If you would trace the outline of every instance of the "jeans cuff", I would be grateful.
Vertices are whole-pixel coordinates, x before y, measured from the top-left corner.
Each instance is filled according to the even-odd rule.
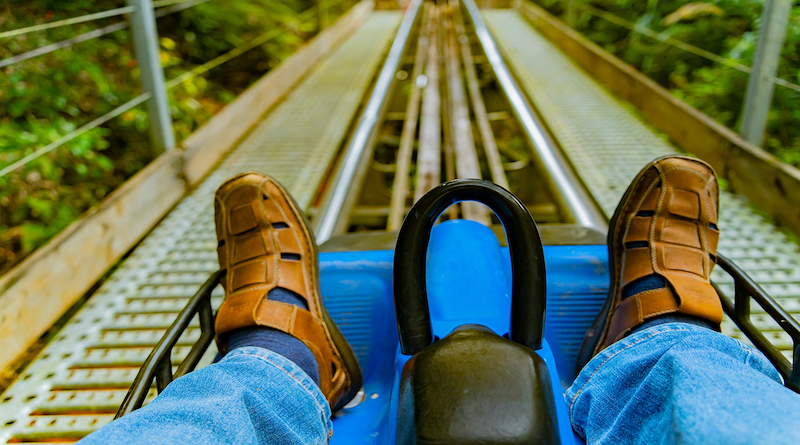
[[[672,322],[662,323],[634,332],[627,336],[612,344],[597,355],[584,367],[592,370],[608,358],[648,338],[667,332],[683,331],[690,333],[708,334],[712,330],[694,324],[679,322]]]
[[[257,358],[280,370],[297,382],[299,387],[306,393],[313,398],[322,411],[321,413],[326,420],[326,427],[329,433],[329,439],[332,433],[331,409],[328,402],[318,386],[308,375],[305,371],[289,359],[275,352],[264,348],[253,346],[245,346],[234,349],[224,356],[221,361],[224,361],[237,356],[248,356]]]
[[[637,331],[612,344],[593,357],[584,367],[565,393],[565,399],[568,405],[569,414],[573,428],[584,438],[585,434],[579,422],[574,421],[578,417],[574,411],[575,403],[587,387],[594,376],[609,360],[631,348],[649,340],[661,334],[672,332],[699,333],[707,333],[712,332],[705,328],[690,324],[676,322],[661,324]]]

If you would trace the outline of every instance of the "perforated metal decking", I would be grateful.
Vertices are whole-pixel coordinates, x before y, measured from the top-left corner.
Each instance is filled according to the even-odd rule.
[[[656,157],[677,152],[664,136],[644,122],[630,106],[619,100],[593,80],[565,55],[531,27],[527,21],[514,10],[484,11],[484,17],[505,59],[546,122],[587,188],[609,218],[626,188],[641,168]],[[721,238],[718,250],[741,266],[785,308],[796,316],[800,314],[800,253],[798,247],[772,225],[752,211],[745,200],[724,191],[721,197]],[[791,339],[754,304],[753,322],[791,360]],[[724,333],[743,338],[730,320],[723,325]],[[714,279],[719,283],[730,283],[729,277],[715,269]],[[722,288],[732,296],[732,286]]]
[[[281,103],[201,185],[197,190],[179,204],[120,266],[52,342],[0,399],[0,443],[71,442],[98,428],[112,419],[141,364],[187,300],[216,267],[216,244],[213,225],[213,192],[227,178],[242,171],[257,170],[273,174],[292,192],[301,206],[308,207],[342,141],[401,18],[398,12],[376,12]],[[181,339],[173,357],[173,365],[180,362],[199,333],[196,324]]]

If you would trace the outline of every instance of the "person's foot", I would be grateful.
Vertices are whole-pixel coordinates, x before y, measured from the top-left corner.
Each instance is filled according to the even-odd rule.
[[[217,190],[215,198],[215,217],[221,278],[226,297],[218,312],[215,326],[220,353],[225,354],[229,349],[250,343],[270,349],[270,335],[280,335],[277,347],[293,350],[292,341],[301,348],[299,355],[308,354],[303,345],[312,352],[318,368],[319,387],[333,409],[340,408],[352,399],[362,384],[361,372],[356,358],[347,342],[326,311],[320,298],[317,247],[301,210],[281,185],[273,178],[257,173],[243,173],[228,180]]]
[[[719,330],[723,315],[720,299],[708,279],[716,262],[716,250],[720,231],[717,226],[719,194],[715,172],[708,164],[698,159],[684,156],[666,156],[651,162],[636,177],[622,198],[609,224],[608,241],[611,282],[607,299],[599,315],[587,333],[580,350],[576,365],[579,372],[592,357],[639,326],[653,323],[661,317],[703,325]]]

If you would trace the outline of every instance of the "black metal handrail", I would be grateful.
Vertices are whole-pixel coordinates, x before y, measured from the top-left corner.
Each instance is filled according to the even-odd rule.
[[[214,337],[214,323],[215,317],[211,305],[211,294],[219,282],[220,271],[213,273],[190,300],[187,305],[180,313],[143,364],[115,417],[119,418],[134,411],[142,406],[155,379],[158,393],[164,390],[171,381],[194,370]],[[171,353],[179,338],[184,332],[195,315],[199,315],[199,322],[201,330],[201,336],[195,343],[174,374],[172,370]]]
[[[473,179],[459,179],[439,185],[423,196],[410,210],[399,232],[394,261],[394,299],[402,354],[412,355],[434,342],[426,288],[426,256],[432,228],[439,216],[449,207],[458,202],[470,200],[479,202],[491,208],[502,222],[508,239],[512,268],[512,291],[509,339],[536,350],[542,346],[546,298],[545,267],[542,243],[534,222],[526,207],[510,192],[489,181]]]
[[[734,297],[733,301],[721,291],[718,285],[714,284],[726,313],[755,346],[769,359],[784,379],[786,386],[796,392],[800,393],[800,369],[797,365],[800,361],[800,324],[737,265],[723,255],[717,255],[718,265],[734,279]],[[785,357],[764,335],[750,320],[752,299],[791,337],[793,344],[793,362],[789,362]]]

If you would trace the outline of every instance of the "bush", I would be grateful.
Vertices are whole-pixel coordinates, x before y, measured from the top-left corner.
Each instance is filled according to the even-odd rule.
[[[748,81],[747,74],[633,32],[583,11],[578,17],[576,28],[589,39],[622,59],[670,90],[675,95],[732,129],[737,130],[741,124],[741,114]],[[662,34],[688,43],[746,66],[751,66],[756,46],[763,0],[710,0],[703,2],[690,2],[674,0],[585,0],[586,3]],[[800,167],[800,93],[776,85],[764,147],[784,162]],[[800,84],[800,5],[793,7],[777,76]],[[564,15],[565,0],[535,0],[555,15]]]
[[[151,161],[157,154],[151,149],[146,108],[140,105],[0,179],[0,274],[7,271],[33,250],[44,243]],[[227,2],[213,0],[158,19],[162,63],[166,79],[171,79],[226,52],[272,29],[292,24],[287,32],[209,72],[177,86],[168,92],[176,140],[182,140],[254,82],[292,53],[315,32],[316,24],[312,22],[296,25],[296,15],[317,3],[309,0],[234,0]],[[126,29],[0,69],[0,168],[8,165],[141,94],[139,75],[129,29]],[[67,2],[51,0],[13,0],[0,15],[0,32],[124,6],[124,0],[82,0]],[[3,39],[0,48],[0,60],[121,21],[125,17],[116,17]]]

